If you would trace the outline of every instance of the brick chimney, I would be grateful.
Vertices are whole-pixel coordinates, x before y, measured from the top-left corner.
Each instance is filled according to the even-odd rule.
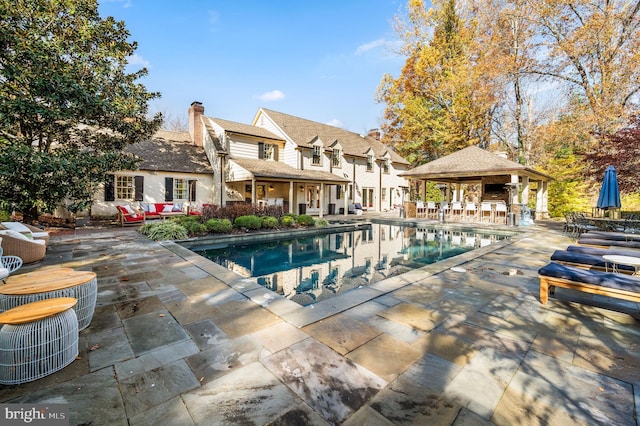
[[[380,140],[381,138],[381,133],[379,129],[376,128],[374,129],[369,130],[368,135],[369,136],[375,138],[376,140]]]
[[[197,146],[203,146],[204,135],[203,134],[203,124],[201,118],[204,113],[204,108],[201,102],[193,101],[189,109],[189,116],[188,120],[189,128],[189,133],[191,137],[193,144]]]

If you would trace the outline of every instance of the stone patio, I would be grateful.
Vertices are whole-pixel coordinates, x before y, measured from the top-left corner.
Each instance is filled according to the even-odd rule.
[[[640,403],[640,305],[559,289],[546,306],[539,303],[537,270],[547,263],[552,252],[573,243],[554,222],[539,222],[511,241],[484,248],[350,292],[307,309],[280,297],[171,242],[151,242],[131,228],[87,228],[53,236],[45,261],[20,271],[66,266],[98,273],[98,304],[91,326],[80,333],[80,357],[65,369],[39,380],[17,386],[0,386],[0,401],[16,403],[69,403],[71,425],[310,424],[381,425],[404,424],[464,425],[549,425],[590,424],[637,425],[637,407]]]

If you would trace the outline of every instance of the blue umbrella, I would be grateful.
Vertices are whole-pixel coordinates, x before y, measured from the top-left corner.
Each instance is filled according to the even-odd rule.
[[[602,209],[620,208],[621,206],[620,195],[617,178],[615,167],[610,165],[605,172],[604,178],[597,203],[597,208]]]

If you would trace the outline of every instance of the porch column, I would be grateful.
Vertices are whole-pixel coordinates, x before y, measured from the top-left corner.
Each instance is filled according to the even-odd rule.
[[[321,182],[320,185],[320,190],[319,199],[320,203],[319,210],[319,218],[322,218],[323,216],[324,202],[324,182]]]
[[[348,216],[348,200],[347,196],[348,184],[344,184],[343,186],[342,184],[343,190],[343,214],[344,216]]]
[[[252,177],[252,184],[251,182],[252,188],[252,194],[251,198],[252,200],[252,204],[255,205],[256,203],[256,182],[255,177]]]
[[[544,219],[549,218],[548,205],[548,183],[549,182],[546,181],[542,182],[543,193],[542,200],[542,213]]]
[[[543,186],[544,182],[540,181],[537,182],[538,188],[538,189],[536,193],[536,218],[534,219],[538,219],[543,217],[543,191],[544,193]]]
[[[289,208],[289,213],[292,214],[293,214],[294,197],[294,183],[295,182],[291,181],[289,183]]]

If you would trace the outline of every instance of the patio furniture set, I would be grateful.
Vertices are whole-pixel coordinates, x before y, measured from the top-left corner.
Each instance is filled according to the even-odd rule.
[[[551,262],[539,270],[540,292],[540,300],[543,305],[547,303],[549,294],[554,294],[555,287],[561,287],[597,295],[601,295],[640,303],[640,250],[640,235],[601,231],[582,234],[578,241],[578,245],[568,246],[566,250],[556,250],[550,258]]]
[[[0,339],[0,384],[10,385],[23,383],[35,380],[59,370],[72,363],[78,355],[79,332],[89,325],[94,314],[97,295],[97,280],[95,272],[76,271],[69,268],[59,268],[11,276],[6,279],[4,285],[0,285]]]
[[[420,201],[416,203],[416,218],[439,219],[439,215],[443,214],[443,219],[451,221],[475,221],[491,223],[498,223],[507,224],[508,210],[505,201],[484,201],[478,204],[471,202],[461,203],[463,202],[444,202],[438,203],[430,201],[425,203]]]
[[[117,210],[117,221],[121,226],[132,225],[139,225],[144,223],[148,220],[156,220],[160,219],[164,220],[169,217],[192,215],[201,215],[200,211],[186,207],[181,203],[166,202],[160,203],[146,203],[142,202],[139,206],[134,208],[130,205],[122,205],[116,206]]]

